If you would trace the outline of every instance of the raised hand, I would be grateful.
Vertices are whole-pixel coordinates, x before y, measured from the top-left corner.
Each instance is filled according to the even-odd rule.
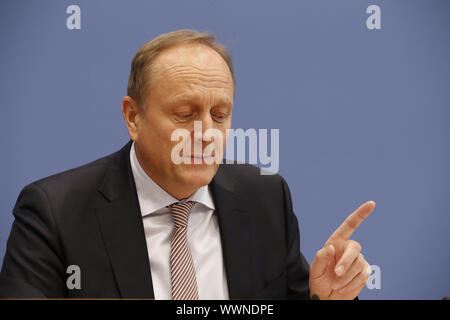
[[[375,202],[369,201],[362,205],[350,215],[345,220],[328,239],[322,249],[318,251],[310,267],[310,272],[309,285],[311,298],[316,299],[338,299],[343,300],[355,298],[365,285],[371,274],[371,268],[361,253],[361,245],[357,242],[349,239],[353,233],[361,223],[372,212],[375,207]]]

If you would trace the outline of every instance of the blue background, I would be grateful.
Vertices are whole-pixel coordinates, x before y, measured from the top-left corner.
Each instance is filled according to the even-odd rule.
[[[377,208],[352,236],[362,244],[365,259],[381,268],[381,290],[362,289],[361,299],[439,299],[450,294],[449,209],[450,174],[449,125],[450,91],[450,1],[366,1],[362,0],[328,1],[206,1],[114,1],[110,0],[70,1],[1,1],[0,8],[0,131],[1,155],[0,178],[0,260],[4,256],[7,238],[13,221],[12,209],[21,189],[35,180],[85,163],[118,150],[129,139],[121,113],[121,100],[125,94],[131,60],[141,44],[162,33],[183,28],[214,32],[232,52],[237,82],[232,128],[280,128],[280,172],[289,184],[300,225],[302,250],[309,262],[334,230],[357,206],[368,200],[376,200]],[[81,6],[81,30],[68,30],[66,9],[71,3]],[[368,30],[366,9],[371,3],[381,6],[381,30]]]

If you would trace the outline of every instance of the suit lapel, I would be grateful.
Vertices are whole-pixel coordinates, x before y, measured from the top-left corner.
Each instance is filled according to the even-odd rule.
[[[150,267],[144,229],[138,199],[129,161],[130,141],[123,149],[118,152],[115,160],[108,169],[103,182],[99,190],[108,201],[106,205],[96,209],[97,216],[104,242],[122,298],[154,298]]]
[[[234,185],[232,181],[226,181],[227,177],[222,175],[220,168],[211,184],[213,196],[219,223],[224,261],[226,270],[229,294],[230,299],[249,298],[252,293],[252,239],[251,218],[249,206],[247,201],[234,192]]]

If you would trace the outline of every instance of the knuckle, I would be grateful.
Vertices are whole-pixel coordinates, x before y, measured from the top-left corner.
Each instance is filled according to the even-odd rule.
[[[360,252],[362,248],[360,244],[356,241],[352,240],[348,240],[348,242],[347,247],[358,252]]]
[[[325,254],[323,250],[322,249],[317,253],[316,257],[318,260],[322,260],[325,256]]]
[[[364,268],[362,272],[359,275],[359,279],[362,281],[360,282],[366,283],[369,278],[371,274],[371,268],[369,264],[367,263],[366,263]]]
[[[365,266],[366,262],[362,254],[361,253],[358,257],[357,262],[358,267],[361,268],[364,266]]]
[[[345,220],[344,223],[351,229],[356,229],[358,225],[357,224],[355,220],[354,220],[352,216],[351,216]]]
[[[326,248],[324,248],[320,249],[317,253],[317,255],[316,255],[318,259],[321,259],[325,258],[326,254]]]
[[[365,263],[360,261],[358,261],[356,267],[357,271],[361,273],[364,272],[365,267]]]
[[[370,277],[372,273],[372,269],[370,265],[366,262],[367,264],[367,271],[366,269],[367,278],[368,278]]]
[[[369,278],[369,276],[365,276],[362,280],[362,284],[366,284]]]
[[[358,282],[365,283],[367,280],[365,275],[364,272],[360,272],[357,278],[358,278]]]

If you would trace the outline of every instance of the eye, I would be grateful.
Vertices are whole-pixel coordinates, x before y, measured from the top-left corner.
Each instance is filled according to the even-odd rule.
[[[222,122],[227,121],[227,119],[231,117],[231,107],[226,105],[216,105],[218,106],[214,106],[210,111],[211,115],[214,120],[218,122]]]
[[[176,116],[178,120],[182,121],[186,121],[192,118],[193,117],[193,113],[191,112],[184,112],[182,113],[176,113],[175,116]]]
[[[214,113],[213,116],[217,121],[223,121],[227,119],[228,118],[228,114],[224,113]]]

